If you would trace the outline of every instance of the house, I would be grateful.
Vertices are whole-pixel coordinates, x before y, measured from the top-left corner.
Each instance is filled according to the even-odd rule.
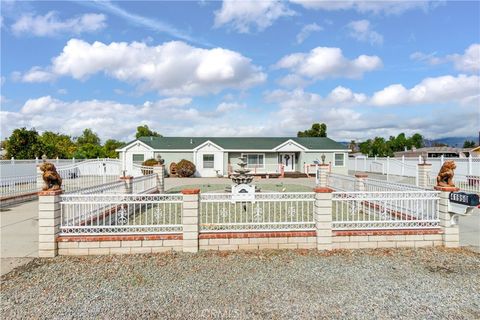
[[[401,158],[402,156],[407,157],[413,157],[417,158],[420,156],[426,156],[427,158],[442,157],[440,156],[451,158],[464,158],[468,157],[470,149],[459,148],[449,147],[444,146],[442,147],[428,147],[420,148],[398,152],[394,152],[394,156],[397,158]]]
[[[480,146],[479,146],[472,148],[469,152],[472,157],[480,158]]]
[[[196,176],[205,177],[214,177],[218,175],[227,176],[238,167],[238,157],[245,157],[248,165],[254,174],[276,174],[293,172],[314,173],[312,166],[322,161],[322,155],[325,155],[325,163],[330,164],[332,172],[347,174],[347,155],[349,150],[343,145],[328,138],[304,137],[300,138],[264,137],[142,137],[129,143],[118,151],[124,167],[127,172],[139,165],[146,159],[155,158],[159,155],[164,159],[167,170],[172,162],[178,163],[182,158],[194,163],[197,169]]]

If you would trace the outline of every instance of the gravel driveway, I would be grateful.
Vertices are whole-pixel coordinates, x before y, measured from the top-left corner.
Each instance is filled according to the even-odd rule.
[[[222,252],[204,252],[194,255],[180,253],[145,255],[89,257],[60,257],[53,259],[38,259],[2,277],[1,302],[1,313],[4,319],[134,319],[138,318],[183,319],[346,319],[480,319],[480,255],[466,250],[429,248],[425,249],[363,250],[320,253],[313,251],[269,251],[232,253]]]

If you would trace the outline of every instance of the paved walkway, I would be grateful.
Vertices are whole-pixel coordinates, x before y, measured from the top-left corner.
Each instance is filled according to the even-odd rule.
[[[1,223],[0,243],[1,261],[1,275],[7,273],[14,268],[28,262],[38,255],[38,201],[32,201],[13,206],[8,208],[2,208],[0,213]]]

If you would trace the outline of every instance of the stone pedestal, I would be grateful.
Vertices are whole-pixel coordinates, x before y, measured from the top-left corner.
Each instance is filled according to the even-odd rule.
[[[319,173],[318,186],[321,187],[327,187],[327,180],[329,169],[329,165],[327,164],[321,164],[319,165],[318,166],[318,175]]]
[[[39,218],[38,222],[39,228],[39,249],[38,253],[39,257],[54,257],[58,254],[57,237],[60,231],[61,210],[60,205],[62,190],[55,191],[43,191],[39,192]]]
[[[332,192],[335,190],[325,187],[318,187],[314,189],[315,195],[314,211],[316,228],[317,246],[318,250],[332,250]]]
[[[125,182],[125,191],[123,191],[127,194],[129,194],[133,193],[133,181],[134,177],[132,176],[123,176],[119,179]]]
[[[157,188],[159,193],[165,193],[165,169],[164,165],[160,164],[158,165],[154,165],[153,168],[153,173],[157,174]]]
[[[182,213],[183,234],[183,252],[190,252],[194,253],[198,252],[199,248],[199,225],[200,201],[200,189],[188,189],[182,190],[183,198],[182,208],[183,214]]]
[[[418,186],[424,188],[428,188],[429,186],[429,180],[431,176],[431,170],[432,166],[433,165],[424,163],[426,164],[421,163],[423,164],[417,164],[418,178]]]

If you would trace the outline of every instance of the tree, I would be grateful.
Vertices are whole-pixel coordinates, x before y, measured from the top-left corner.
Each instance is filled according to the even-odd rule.
[[[33,159],[36,157],[41,157],[44,147],[38,133],[35,129],[27,130],[24,126],[23,128],[15,129],[10,136],[6,145],[7,158],[13,157],[17,159]]]
[[[47,155],[50,159],[58,157],[64,159],[71,158],[76,150],[77,148],[74,142],[72,141],[70,136],[62,134],[49,131],[45,131],[40,137],[40,139],[43,145],[43,154]]]
[[[304,131],[300,131],[297,133],[297,137],[327,137],[327,125],[324,123],[314,123],[310,129]]]
[[[351,140],[348,146],[352,153],[356,152],[358,146],[355,140]]]
[[[100,145],[100,139],[97,134],[90,129],[85,129],[80,137],[76,138],[77,148],[74,154],[75,158],[85,159],[100,158],[105,158],[105,152],[104,148]]]
[[[149,125],[142,125],[144,126],[139,126],[137,127],[136,138],[153,136],[154,137],[161,137],[163,136],[156,132],[151,130],[148,126]]]
[[[415,133],[410,139],[412,143],[412,147],[413,146],[417,148],[421,148],[425,146],[425,144],[424,139],[422,135],[418,133]]]
[[[465,142],[464,140],[463,148],[471,148],[475,147],[475,143],[474,141],[470,141],[466,140]]]
[[[90,129],[84,129],[84,130],[81,136],[77,137],[76,141],[79,146],[87,144],[100,145],[100,139],[96,133],[95,133]]]
[[[118,156],[118,152],[115,151],[115,150],[124,146],[125,144],[126,143],[116,140],[112,139],[108,139],[105,143],[103,147],[105,156],[109,158],[117,158]]]

